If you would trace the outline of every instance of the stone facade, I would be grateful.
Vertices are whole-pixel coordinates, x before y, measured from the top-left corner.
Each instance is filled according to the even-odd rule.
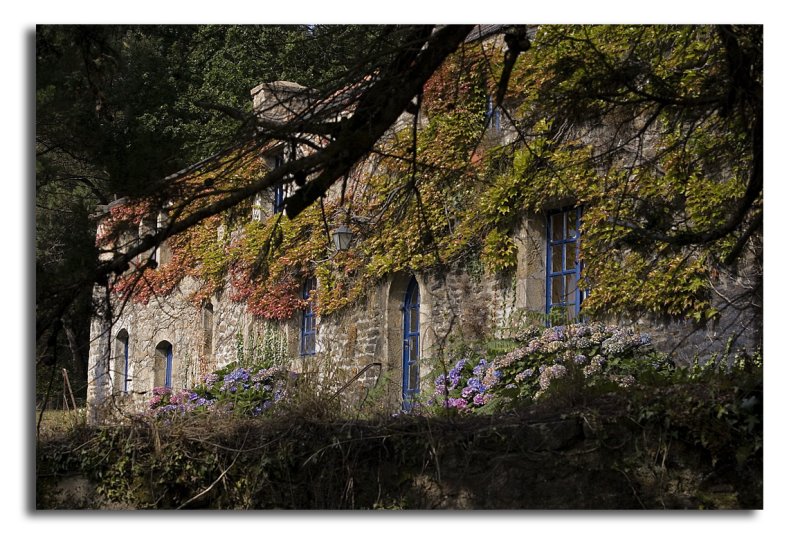
[[[302,314],[280,323],[257,319],[247,312],[245,303],[233,302],[228,286],[199,308],[190,298],[199,284],[187,277],[173,293],[163,298],[153,298],[148,304],[105,302],[92,326],[88,398],[91,419],[96,422],[110,414],[105,409],[126,411],[143,409],[153,388],[168,383],[173,388],[187,388],[197,383],[204,374],[234,362],[244,365],[266,352],[310,379],[320,388],[358,407],[370,389],[380,385],[392,410],[399,408],[409,371],[404,363],[404,343],[410,342],[404,313],[413,279],[418,287],[418,328],[419,376],[423,392],[434,370],[440,372],[447,342],[460,336],[473,339],[489,336],[507,337],[515,320],[523,313],[544,315],[547,301],[547,214],[538,213],[525,216],[513,235],[517,249],[517,270],[499,277],[462,267],[444,272],[396,273],[381,282],[358,302],[329,316],[317,317],[313,356],[300,356]],[[614,322],[632,322],[641,326],[658,326],[655,337],[662,347],[690,356],[699,352],[724,348],[733,331],[747,331],[748,314],[738,315],[728,310],[718,322],[699,332],[682,323],[654,325],[645,319],[622,318]],[[253,91],[255,109],[265,111],[269,120],[280,121],[293,112],[285,103],[305,102],[302,87],[286,82],[259,85]],[[257,197],[254,206],[254,219],[274,199]],[[721,285],[730,295],[742,281],[730,280]],[[752,345],[754,340],[744,337],[733,340],[737,344]],[[139,235],[154,224],[146,218]],[[157,251],[161,258],[170,256],[167,249]],[[105,296],[98,294],[97,301],[103,303]]]
[[[299,356],[301,316],[279,323],[257,319],[248,313],[244,304],[232,302],[227,288],[207,305],[199,308],[189,298],[197,284],[191,279],[184,279],[177,290],[165,298],[153,299],[145,305],[128,301],[122,309],[113,310],[112,321],[95,320],[93,325],[90,362],[89,406],[95,409],[107,402],[112,407],[143,409],[153,388],[163,384],[165,354],[161,344],[168,343],[171,348],[171,387],[187,388],[197,383],[204,374],[233,362],[245,363],[264,341],[266,331],[286,353],[285,362],[295,371],[313,377],[315,382],[333,394],[361,371],[366,370],[341,396],[352,404],[358,404],[381,377],[389,399],[399,404],[401,398],[403,338],[403,304],[412,276],[419,284],[420,360],[419,376],[424,379],[442,358],[446,341],[457,335],[472,337],[491,334],[501,335],[518,306],[534,293],[535,276],[512,280],[485,276],[479,278],[464,272],[397,274],[375,287],[369,295],[345,310],[317,319],[316,352],[313,356]],[[526,296],[518,295],[518,287],[526,288]],[[127,375],[127,387],[121,383]]]

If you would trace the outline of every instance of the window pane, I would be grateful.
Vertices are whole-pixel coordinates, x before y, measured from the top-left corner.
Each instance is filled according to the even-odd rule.
[[[556,273],[560,272],[564,270],[563,257],[563,245],[552,245],[551,248],[551,272]]]
[[[571,210],[566,212],[568,237],[573,239],[577,237],[577,210]]]
[[[306,355],[315,353],[315,333],[306,333],[302,336],[301,347],[301,353]]]
[[[417,391],[419,388],[419,372],[417,363],[413,362],[409,367],[408,388],[411,391]]]
[[[569,270],[575,269],[577,264],[577,258],[578,248],[576,242],[569,242],[565,245],[566,247],[566,269]]]
[[[155,362],[154,377],[154,382],[155,386],[160,386],[164,385],[165,379],[165,367],[166,361],[161,355],[157,355]]]
[[[564,235],[563,220],[563,213],[558,213],[551,216],[551,239],[555,241],[562,240]]]
[[[566,292],[567,292],[565,301],[571,305],[576,303],[578,295],[577,282],[577,276],[574,274],[567,274],[566,277]]]
[[[411,336],[408,340],[409,353],[408,356],[409,361],[416,361],[418,358],[418,336]]]
[[[419,332],[419,308],[414,307],[409,310],[409,332]]]
[[[554,305],[560,304],[564,302],[564,291],[563,276],[555,276],[551,278],[551,303]]]
[[[564,308],[566,320],[569,322],[575,322],[576,318],[575,307],[572,303]]]

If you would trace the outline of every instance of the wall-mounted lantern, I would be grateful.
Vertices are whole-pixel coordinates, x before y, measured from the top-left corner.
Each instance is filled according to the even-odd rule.
[[[335,249],[337,252],[341,251],[345,251],[349,249],[353,235],[353,233],[350,229],[343,225],[341,225],[333,232],[332,237]]]

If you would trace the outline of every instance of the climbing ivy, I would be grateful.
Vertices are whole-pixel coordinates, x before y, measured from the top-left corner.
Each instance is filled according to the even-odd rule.
[[[507,89],[504,121],[514,140],[503,142],[486,135],[488,97],[495,94],[503,62],[502,50],[473,43],[447,61],[425,86],[420,113],[376,147],[382,157],[369,162],[348,180],[346,189],[311,207],[292,220],[275,215],[262,222],[215,217],[170,240],[172,261],[134,282],[130,274],[117,288],[128,291],[133,283],[140,299],[171,292],[183,275],[199,278],[198,302],[230,283],[232,300],[246,303],[251,314],[270,319],[285,319],[307,304],[299,297],[302,280],[315,275],[319,282],[312,297],[320,314],[332,313],[363,297],[367,289],[394,272],[480,264],[488,272],[505,272],[516,267],[515,229],[526,216],[568,203],[583,206],[581,245],[584,286],[592,288],[584,308],[589,313],[615,313],[633,310],[704,321],[719,313],[711,306],[711,284],[720,264],[744,232],[742,226],[707,241],[681,243],[670,237],[714,231],[726,220],[731,206],[744,197],[754,165],[748,118],[754,110],[727,109],[721,104],[731,83],[725,47],[716,31],[702,26],[540,26],[529,50],[519,56]],[[334,255],[325,230],[346,222],[355,232],[354,248]],[[225,179],[233,186],[263,175],[264,167],[253,161]],[[761,213],[760,193],[742,225]],[[759,48],[753,33],[741,32],[741,44]],[[217,228],[222,223],[237,229],[219,240]],[[760,72],[751,73],[760,84]]]

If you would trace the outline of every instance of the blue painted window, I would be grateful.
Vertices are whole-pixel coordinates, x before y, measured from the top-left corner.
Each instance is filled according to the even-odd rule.
[[[417,281],[412,277],[406,292],[403,309],[404,323],[403,330],[404,334],[403,341],[403,381],[402,388],[404,409],[408,410],[411,405],[412,399],[420,393],[420,371],[419,367],[420,353],[420,311],[419,288]]]
[[[273,214],[277,214],[283,211],[283,203],[285,199],[284,184],[280,184],[275,186],[274,191]]]
[[[306,307],[304,308],[301,320],[300,345],[300,356],[313,356],[316,352],[316,321],[315,312],[311,298],[311,294],[316,288],[316,279],[310,278],[304,282],[302,293],[302,298],[307,301]]]
[[[124,356],[122,384],[122,391],[126,394],[128,391],[129,357],[129,339],[127,335],[124,337],[123,346]]]
[[[581,264],[579,256],[581,209],[574,207],[570,207],[548,213],[547,226],[547,265],[546,288],[546,312],[549,316],[555,316],[568,322],[573,322],[578,320],[582,303],[585,297],[585,291],[579,288],[579,283],[581,276]]]
[[[502,127],[502,110],[494,104],[493,96],[490,94],[487,98],[487,106],[486,115],[487,129],[490,131],[499,132]]]
[[[116,355],[115,372],[115,390],[125,393],[128,391],[129,359],[129,338],[127,330],[123,329],[116,335],[116,346],[115,351]]]
[[[283,211],[283,205],[285,198],[285,184],[279,184],[274,186],[273,193],[273,214],[277,214]],[[282,156],[276,156],[274,160],[275,169],[283,165],[283,160]]]
[[[172,387],[173,352],[172,344],[166,341],[161,341],[156,347],[156,356],[157,360],[155,366],[156,373],[155,378],[155,386],[163,386],[168,388]]]
[[[166,361],[165,375],[165,379],[164,386],[170,388],[172,387],[172,381],[171,377],[172,373],[173,353],[172,345],[171,344],[167,347],[165,355]]]

